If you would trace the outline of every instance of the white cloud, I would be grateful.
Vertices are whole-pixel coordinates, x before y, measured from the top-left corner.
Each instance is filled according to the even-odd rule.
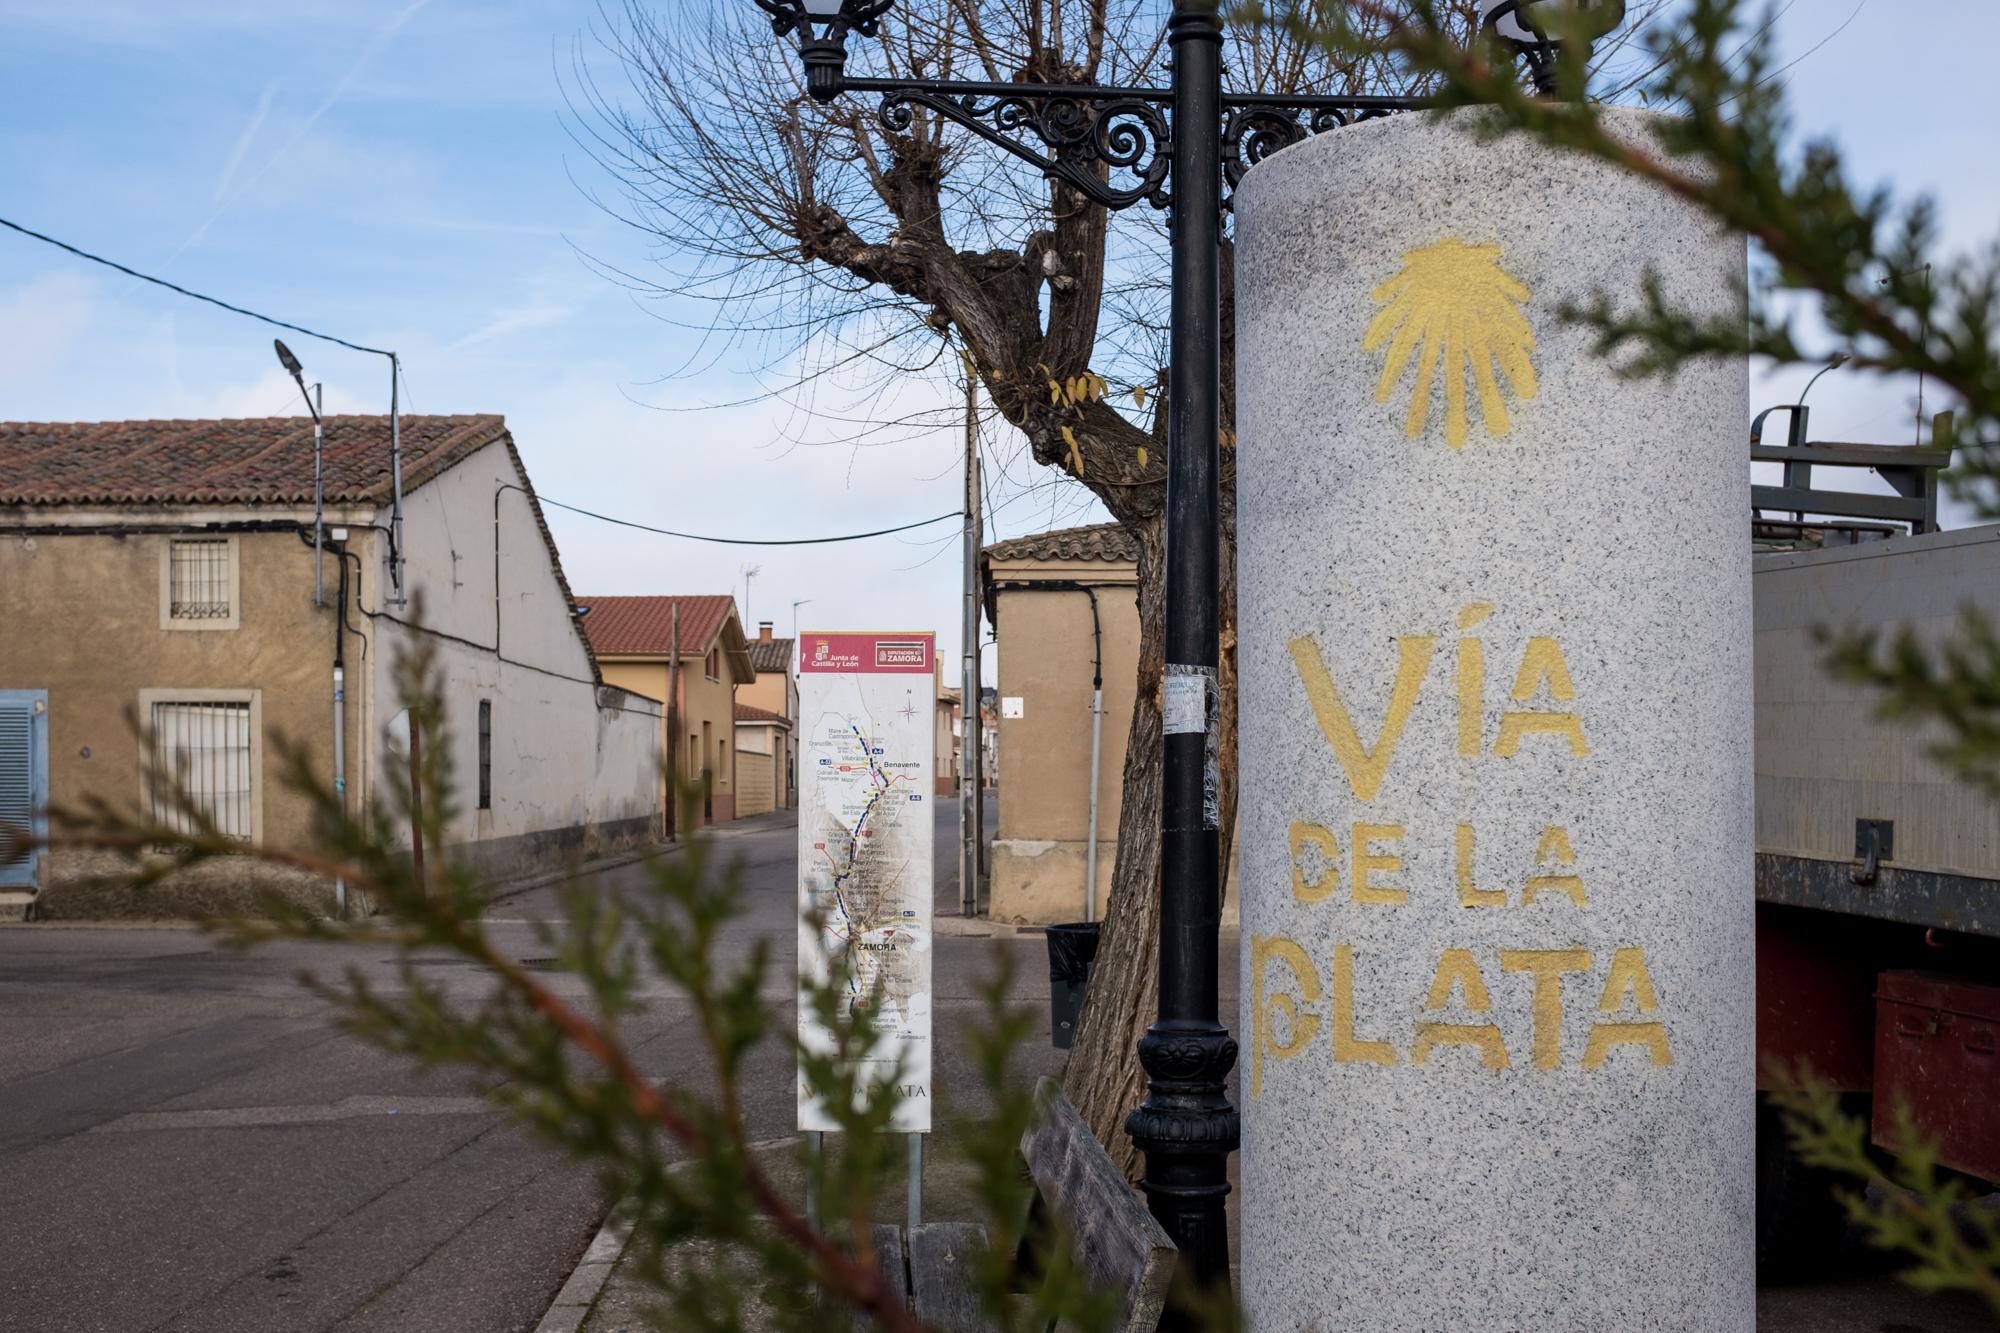
[[[253,377],[181,395],[175,406],[174,415],[188,418],[306,416],[310,415],[298,385],[274,360],[268,369]],[[364,398],[347,387],[328,384],[324,389],[323,410],[327,415],[354,413],[382,413],[387,404],[377,399]],[[307,386],[315,382],[311,374],[307,373]]]
[[[41,381],[53,371],[63,367],[74,354],[81,336],[93,325],[99,298],[94,280],[75,273],[52,271],[35,277],[11,291],[0,289],[0,387],[22,386]]]

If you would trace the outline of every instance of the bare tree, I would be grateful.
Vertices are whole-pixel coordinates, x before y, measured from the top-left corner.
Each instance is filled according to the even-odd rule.
[[[937,411],[870,420],[869,408],[914,374],[956,374],[961,356],[976,372],[1030,470],[1087,488],[1137,541],[1141,647],[1111,895],[1091,993],[1066,1075],[1067,1092],[1116,1159],[1135,1166],[1121,1122],[1143,1091],[1135,1049],[1155,1010],[1164,608],[1164,404],[1166,235],[1162,217],[1143,205],[1116,215],[918,105],[905,122],[852,95],[825,107],[807,99],[796,57],[747,0],[674,0],[656,10],[630,0],[594,34],[625,74],[625,89],[609,93],[582,53],[576,62],[577,132],[616,184],[604,206],[642,232],[655,251],[650,266],[602,264],[609,275],[684,309],[691,298],[714,305],[698,364],[748,347],[760,355],[772,394],[820,411],[834,392],[854,395],[864,444],[944,421]],[[902,0],[872,39],[851,44],[849,70],[891,76],[1063,84],[1162,84],[1166,0]],[[1227,67],[1236,89],[1349,95],[1417,91],[1414,82],[1385,59],[1337,57],[1274,26],[1233,29]],[[1225,240],[1223,262],[1223,798],[1226,865],[1236,789],[1232,248]],[[1455,0],[1469,32],[1478,0]]]

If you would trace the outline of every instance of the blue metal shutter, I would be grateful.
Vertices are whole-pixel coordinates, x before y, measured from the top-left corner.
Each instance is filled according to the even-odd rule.
[[[36,707],[38,700],[24,691],[0,696],[0,824],[11,830],[40,830],[35,811],[45,801],[46,781],[42,771],[44,746],[38,743],[41,717]],[[0,860],[0,885],[34,885],[37,858],[33,853],[8,861]]]

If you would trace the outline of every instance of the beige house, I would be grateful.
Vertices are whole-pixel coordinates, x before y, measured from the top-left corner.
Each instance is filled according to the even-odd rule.
[[[738,770],[738,787],[736,813],[739,818],[766,813],[777,808],[789,808],[792,802],[792,777],[788,766],[793,749],[791,720],[781,714],[739,701],[735,706],[736,755]]]
[[[705,825],[737,818],[738,778],[735,711],[736,690],[755,681],[750,653],[733,597],[725,595],[579,597],[583,627],[609,681],[646,698],[668,703],[670,680],[677,680],[679,699],[666,708],[661,724],[661,740],[682,780],[699,785],[702,791],[697,813]],[[672,795],[659,783],[662,809]],[[678,670],[669,672],[678,651]]]
[[[797,741],[799,698],[794,662],[795,640],[774,637],[772,621],[759,622],[757,636],[748,642],[755,680],[737,689],[739,752],[762,752],[772,755],[771,804],[764,808],[790,808],[796,805]],[[760,717],[745,721],[742,711],[744,706],[784,719],[783,737],[764,734],[771,724]],[[759,751],[767,743],[779,748]],[[746,808],[739,813],[753,813]]]
[[[940,659],[934,666],[933,746],[934,792],[938,795],[948,795],[958,791],[961,758],[960,721],[960,689],[944,684],[943,665]]]
[[[985,547],[981,561],[983,599],[999,648],[996,736],[999,812],[991,853],[990,913],[993,919],[1029,925],[1085,920],[1085,852],[1088,845],[1093,664],[1101,659],[1103,691],[1097,795],[1096,902],[1091,917],[1102,920],[1114,868],[1126,750],[1134,703],[1139,649],[1136,544],[1116,524],[1052,531]],[[1233,863],[1225,889],[1222,919],[1232,926],[1239,918]]]
[[[983,597],[998,642],[998,817],[991,853],[990,913],[995,920],[1041,924],[1083,920],[1090,799],[1089,779],[1094,663],[1101,657],[1104,694],[1097,800],[1097,920],[1102,918],[1115,856],[1122,778],[1139,654],[1135,543],[1115,524],[1056,531],[987,546],[980,559]]]
[[[322,548],[316,553],[311,419],[0,424],[0,583],[9,624],[0,637],[0,819],[21,822],[45,804],[75,809],[96,798],[170,824],[186,824],[163,783],[149,783],[144,747],[127,718],[150,734],[189,798],[220,830],[249,844],[300,845],[307,839],[309,804],[280,781],[276,736],[300,747],[316,773],[356,807],[377,798],[408,757],[383,738],[400,711],[395,663],[419,645],[431,652],[446,701],[450,747],[459,807],[443,836],[482,868],[497,875],[652,837],[660,708],[606,683],[582,633],[553,542],[511,436],[500,416],[408,416],[401,421],[404,547],[394,561],[390,423],[384,416],[337,416],[326,419]],[[253,888],[278,888],[333,909],[333,885],[240,862],[197,867],[136,900],[89,883],[104,866],[89,854],[53,852],[0,865],[0,907],[52,916],[245,910]]]

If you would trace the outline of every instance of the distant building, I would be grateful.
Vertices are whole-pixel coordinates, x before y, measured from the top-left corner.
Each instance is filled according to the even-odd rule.
[[[692,596],[611,596],[578,598],[586,612],[582,624],[610,682],[665,705],[669,698],[670,666],[677,641],[679,701],[664,711],[678,720],[678,734],[669,737],[663,717],[661,737],[683,781],[699,785],[703,793],[696,812],[704,823],[726,822],[737,817],[738,773],[734,743],[736,690],[755,681],[750,653],[733,597],[725,594]],[[672,797],[661,783],[661,805]]]
[[[794,667],[795,640],[774,637],[772,621],[759,622],[757,636],[748,642],[755,679],[737,692],[739,738],[747,725],[753,731],[749,743],[754,747],[769,739],[756,729],[765,725],[760,719],[745,723],[740,709],[745,705],[786,719],[782,748],[766,752],[772,754],[772,807],[789,808],[796,805],[797,739],[800,703]],[[745,740],[738,739],[739,753],[745,749]]]
[[[739,701],[735,706],[736,755],[738,768],[737,817],[748,817],[791,805],[792,785],[788,764],[794,748],[792,723],[785,715]]]
[[[1084,920],[1085,859],[1088,842],[1093,665],[1101,652],[1103,693],[1099,762],[1096,919],[1102,919],[1111,887],[1121,813],[1124,770],[1137,681],[1140,629],[1137,606],[1137,543],[1115,523],[1035,534],[987,546],[981,554],[982,597],[998,643],[997,728],[998,817],[990,858],[990,915],[997,921],[1042,924]],[[1225,923],[1238,920],[1233,867],[1222,910]]]
[[[1104,697],[1099,771],[1096,916],[1101,920],[1111,884],[1139,650],[1135,541],[1114,523],[1023,537],[985,547],[981,559],[982,591],[998,645],[998,817],[991,850],[990,913],[994,920],[1041,924],[1083,920],[1088,820],[1093,662],[1102,651]],[[1097,601],[1096,638],[1093,631],[1092,597]]]
[[[401,420],[406,603],[391,588],[390,422],[383,416],[333,416],[326,420],[321,604],[315,604],[313,433],[310,418],[0,424],[0,576],[8,622],[0,638],[0,819],[20,819],[44,801],[74,809],[95,798],[173,823],[168,794],[150,784],[130,719],[155,737],[183,787],[220,830],[249,844],[301,845],[308,836],[308,802],[285,788],[275,738],[283,737],[330,786],[339,760],[351,806],[374,800],[408,760],[380,739],[399,711],[395,664],[414,647],[432,651],[444,690],[457,800],[445,839],[489,873],[501,874],[652,837],[660,708],[605,681],[582,633],[555,548],[512,438],[500,416],[409,416]],[[0,867],[0,903],[50,916],[246,910],[253,888],[276,888],[330,908],[331,886],[315,877],[236,862],[194,868],[136,900],[90,884],[108,865],[91,854],[56,852]],[[344,666],[344,728],[335,745],[334,662]]]
[[[961,689],[944,685],[943,664],[940,659],[935,665],[933,724],[933,738],[934,792],[940,796],[956,792],[960,785],[960,703]]]
[[[990,788],[998,782],[999,720],[998,693],[994,686],[981,686],[979,712],[981,748],[981,767],[983,786]]]

